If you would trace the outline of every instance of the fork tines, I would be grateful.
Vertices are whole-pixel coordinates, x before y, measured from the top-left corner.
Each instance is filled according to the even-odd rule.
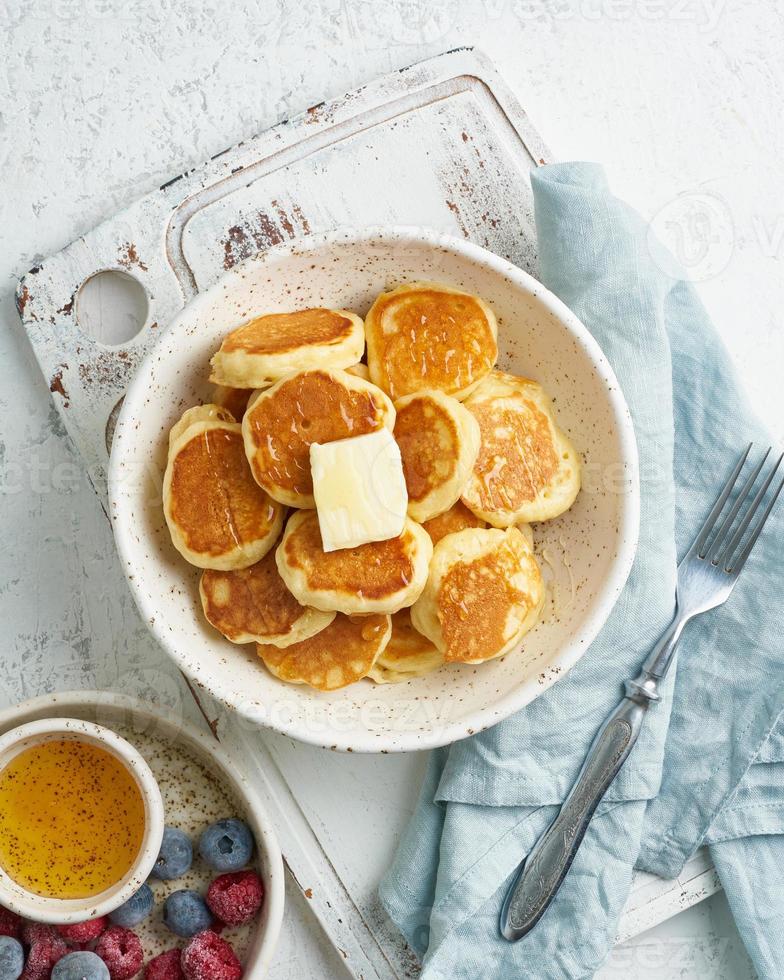
[[[749,444],[736,465],[708,517],[694,546],[700,558],[709,561],[715,566],[719,566],[729,573],[738,574],[742,568],[752,549],[784,486],[784,478],[778,482],[774,490],[769,494],[769,489],[784,457],[784,453],[779,456],[755,491],[755,487],[773,448],[768,447],[759,462],[752,469],[709,542],[713,530],[732,495],[749,457],[753,444]],[[767,502],[755,525],[751,526],[757,512],[768,496]]]

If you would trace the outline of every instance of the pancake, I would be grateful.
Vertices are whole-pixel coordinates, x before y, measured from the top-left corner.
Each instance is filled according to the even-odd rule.
[[[206,420],[190,425],[171,445],[163,483],[164,512],[174,546],[192,564],[202,568],[229,569],[245,568],[257,562],[270,550],[280,534],[284,509],[267,495],[254,481],[245,456],[241,428],[237,423]]]
[[[368,381],[370,380],[369,371],[367,364],[360,362],[345,369],[348,373]]]
[[[213,392],[213,403],[227,409],[234,417],[235,421],[241,421],[247,407],[248,402],[255,389],[225,387],[221,385],[216,385]]]
[[[346,686],[366,677],[389,640],[391,633],[390,617],[381,615],[353,617],[338,615],[329,626],[310,638],[282,649],[272,645],[260,644],[256,647],[258,655],[272,674],[282,680],[290,683],[307,684],[321,691],[332,691]]]
[[[568,438],[557,426],[549,399],[539,384],[530,380],[494,371],[464,403],[478,421],[481,433],[481,447],[473,472],[462,494],[462,500],[475,514],[497,527],[505,527],[521,522],[537,522],[557,517],[572,505],[580,489],[580,463],[577,453]]]
[[[366,318],[367,357],[371,380],[395,399],[426,389],[437,389],[462,401],[491,370],[497,359],[497,323],[494,313],[479,297],[444,284],[421,282],[404,285],[378,296]]]
[[[514,525],[523,535],[527,543],[530,550],[534,551],[534,537],[531,525],[524,523],[519,523]]]
[[[274,313],[256,317],[233,330],[225,337],[218,352],[212,358],[210,380],[217,384],[237,388],[257,388],[271,380],[277,380],[294,372],[314,368],[345,368],[358,362],[363,355],[365,343],[364,328],[361,318],[349,311],[316,308],[283,313]]]
[[[408,515],[417,522],[424,522],[448,510],[458,500],[472,470],[479,451],[480,439],[479,426],[469,411],[457,400],[438,391],[423,391],[406,396],[395,403],[396,416],[394,435],[400,448],[408,495]]]
[[[234,423],[237,419],[229,409],[216,403],[211,403],[193,407],[185,411],[179,420],[171,429],[169,435],[169,448],[175,443],[191,425],[205,421],[220,421]]]
[[[369,672],[369,677],[378,684],[402,682],[429,673],[443,665],[444,660],[443,655],[430,641],[416,630],[411,623],[409,609],[403,609],[392,616],[392,635],[388,643]]]
[[[432,543],[421,526],[407,518],[400,537],[330,552],[323,551],[317,513],[310,511],[301,511],[291,515],[276,553],[280,574],[291,592],[302,604],[325,610],[336,610],[349,614],[392,613],[412,604],[420,594],[427,578],[428,566],[432,553]]]
[[[430,536],[434,546],[446,535],[470,528],[487,528],[487,522],[473,514],[459,499],[450,509],[423,524],[424,528]]]
[[[385,426],[392,431],[395,417],[394,407],[386,395],[371,383],[341,370],[310,370],[293,375],[254,395],[243,419],[242,427],[247,457],[256,481],[277,501],[297,508],[314,508],[314,502],[309,451],[311,443],[325,443],[375,431]]]
[[[435,548],[425,589],[411,610],[411,619],[415,628],[429,638],[443,654],[446,662],[480,663],[508,652],[535,625],[544,603],[544,588],[540,570],[523,534],[515,527],[504,531],[496,529],[467,529],[444,537]]]
[[[336,614],[301,606],[287,589],[278,572],[274,551],[270,550],[261,561],[247,568],[224,571],[208,569],[202,573],[199,590],[205,616],[212,626],[232,642],[239,644],[253,642],[265,643],[285,647],[309,638],[328,626]]]

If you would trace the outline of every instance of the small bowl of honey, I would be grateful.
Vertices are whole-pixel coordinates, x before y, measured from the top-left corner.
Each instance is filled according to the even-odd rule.
[[[80,719],[52,718],[28,723],[0,736],[0,904],[33,921],[57,924],[77,922],[108,914],[128,899],[146,880],[158,856],[164,829],[164,809],[160,789],[147,763],[131,744],[107,728]]]

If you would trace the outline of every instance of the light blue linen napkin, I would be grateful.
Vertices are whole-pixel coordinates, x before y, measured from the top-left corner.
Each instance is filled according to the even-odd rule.
[[[673,262],[650,241],[646,222],[610,194],[601,168],[589,163],[545,167],[532,174],[542,281],[576,312],[599,342],[614,367],[634,418],[641,468],[641,519],[639,551],[626,587],[599,637],[569,675],[514,717],[477,736],[433,753],[418,807],[380,889],[382,903],[424,963],[424,980],[493,980],[523,976],[542,980],[591,977],[610,948],[641,846],[643,864],[671,875],[726,816],[722,847],[755,831],[745,817],[765,803],[767,833],[784,831],[772,814],[784,817],[784,783],[764,767],[784,761],[784,751],[763,764],[761,750],[784,707],[784,662],[774,594],[784,591],[784,527],[780,516],[760,543],[729,605],[689,627],[681,656],[689,659],[679,678],[662,792],[654,807],[648,803],[659,791],[674,679],[672,672],[661,704],[652,709],[634,751],[600,807],[558,898],[529,937],[510,945],[498,935],[499,906],[515,868],[550,821],[577,774],[596,729],[622,694],[622,680],[634,674],[673,614],[676,558],[695,532],[742,447],[751,439],[766,439],[743,400],[720,342],[689,285],[666,274]],[[749,797],[730,819],[727,804],[743,790]],[[726,855],[727,880],[738,854]],[[743,933],[751,950],[753,933]]]

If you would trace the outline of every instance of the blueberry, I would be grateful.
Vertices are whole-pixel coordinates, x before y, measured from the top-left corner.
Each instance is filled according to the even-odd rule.
[[[183,876],[190,868],[193,858],[192,844],[188,836],[180,829],[167,826],[164,831],[162,842],[158,858],[151,872],[151,877],[163,880],[171,880]]]
[[[164,923],[172,932],[181,937],[188,938],[210,928],[213,923],[213,918],[202,896],[191,890],[180,890],[169,895],[164,904],[163,917]]]
[[[95,953],[87,951],[80,951],[70,953],[60,959],[54,967],[51,974],[51,980],[110,980],[110,974],[106,965]]]
[[[154,895],[148,884],[143,884],[140,889],[136,892],[124,903],[109,915],[111,922],[124,928],[132,928],[140,923],[148,917],[154,905]]]
[[[0,936],[0,980],[17,980],[23,972],[25,959],[23,947],[20,942],[9,936]]]
[[[252,833],[246,824],[235,818],[219,820],[203,832],[199,841],[199,851],[206,864],[212,869],[219,872],[227,872],[240,870],[250,862],[254,847],[254,841]]]

